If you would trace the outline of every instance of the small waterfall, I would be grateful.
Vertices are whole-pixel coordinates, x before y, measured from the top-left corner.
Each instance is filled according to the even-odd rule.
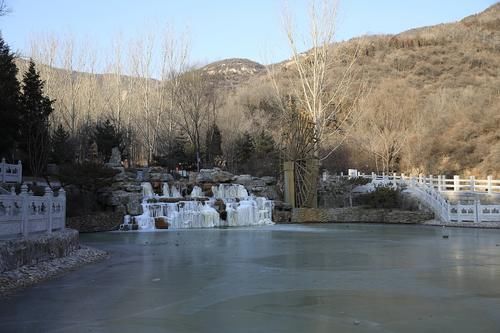
[[[176,187],[173,185],[172,184],[170,193],[172,198],[182,198],[182,196],[180,192],[177,187]]]
[[[142,183],[141,184],[143,197],[148,198],[154,197],[155,194],[154,193],[152,186],[149,182],[144,182]]]
[[[202,189],[198,186],[194,186],[190,196],[192,197],[190,198],[198,198],[203,196],[203,192]]]
[[[162,188],[162,192],[164,197],[170,197],[170,192],[168,183],[164,182]]]
[[[177,186],[164,183],[162,187],[163,197],[155,196],[150,183],[145,182],[141,184],[143,196],[143,214],[135,217],[139,230],[155,230],[155,218],[163,218],[170,228],[174,229],[195,228],[208,228],[229,226],[231,227],[273,224],[272,217],[273,202],[263,197],[256,197],[250,196],[244,186],[237,184],[222,184],[212,187],[213,197],[207,200],[201,201],[195,199],[203,197],[203,190],[198,186],[194,186],[189,199],[170,202],[162,201],[162,198],[183,198]],[[226,220],[221,219],[219,213],[215,208],[216,200],[222,200],[226,208]],[[127,219],[123,225],[129,225],[131,220]],[[129,230],[128,226],[125,230]]]

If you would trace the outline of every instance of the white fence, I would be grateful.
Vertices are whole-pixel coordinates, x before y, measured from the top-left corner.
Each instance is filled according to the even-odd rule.
[[[12,182],[17,183],[21,183],[22,181],[22,165],[20,160],[17,164],[7,164],[5,158],[2,158],[0,165],[0,182],[3,183],[8,183]]]
[[[375,182],[386,183],[391,182],[397,185],[403,184],[419,199],[430,208],[441,221],[448,222],[500,222],[500,203],[494,204],[482,204],[476,195],[472,200],[467,200],[467,203],[461,203],[459,199],[456,203],[451,203],[442,195],[457,194],[483,194],[497,198],[500,202],[500,180],[494,180],[491,175],[484,179],[477,179],[473,176],[463,180],[460,176],[455,176],[451,179],[444,176],[426,176],[422,175],[416,176],[409,176],[393,174],[387,175],[377,175],[373,173],[369,175],[360,174],[356,172],[356,175],[371,179]],[[354,177],[354,172],[350,171],[349,176]]]
[[[16,194],[13,187],[10,194],[0,195],[0,236],[4,236],[13,237],[22,235],[27,237],[30,233],[41,232],[46,232],[50,233],[54,230],[65,228],[66,203],[66,198],[65,191],[61,188],[56,197],[51,189],[47,187],[43,196],[35,196],[28,192],[26,185],[21,185],[21,194]]]

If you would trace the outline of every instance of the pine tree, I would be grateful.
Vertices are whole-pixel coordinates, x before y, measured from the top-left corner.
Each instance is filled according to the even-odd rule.
[[[206,143],[206,160],[209,165],[213,165],[216,157],[222,155],[222,138],[221,133],[217,125],[215,123],[209,128],[207,132]]]
[[[51,159],[54,163],[59,164],[68,163],[66,162],[71,162],[74,156],[74,149],[69,140],[70,136],[68,131],[64,130],[63,126],[59,125],[52,135],[51,142],[51,148],[52,146],[51,155]]]
[[[239,166],[248,162],[255,150],[255,145],[254,141],[252,137],[249,133],[245,131],[235,142],[236,150],[236,161]]]
[[[103,159],[104,161],[108,161],[111,156],[112,148],[118,147],[121,153],[125,150],[126,146],[124,138],[125,138],[124,134],[108,119],[103,122],[97,122],[94,133],[94,139],[97,144],[99,154]]]
[[[36,177],[42,174],[46,167],[49,151],[50,140],[49,129],[49,116],[53,110],[52,105],[53,101],[43,94],[44,83],[36,69],[34,62],[30,60],[29,67],[23,78],[21,100],[21,112],[20,116],[22,125],[21,129],[20,146],[27,154],[30,169],[33,175]]]
[[[10,48],[4,41],[0,34],[0,120],[0,132],[2,136],[0,143],[0,157],[12,156],[15,148],[15,144],[18,137],[19,124],[20,96],[20,86],[17,77],[18,70],[14,62],[14,54],[10,52]]]

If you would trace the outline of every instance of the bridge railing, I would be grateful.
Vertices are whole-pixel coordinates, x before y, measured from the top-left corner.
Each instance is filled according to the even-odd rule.
[[[451,203],[442,195],[453,193],[471,193],[484,194],[496,196],[500,195],[500,180],[494,180],[491,175],[484,179],[477,179],[473,176],[465,179],[455,176],[451,179],[441,175],[437,176],[428,175],[408,176],[404,174],[386,174],[378,175],[374,173],[368,174],[356,173],[350,170],[349,177],[358,176],[371,179],[374,183],[392,183],[400,186],[403,184],[421,201],[430,208],[441,221],[450,222],[500,222],[500,204],[483,204],[477,197],[464,203],[459,200],[455,203]]]
[[[0,182],[3,183],[21,183],[22,181],[22,166],[21,161],[18,161],[18,164],[12,164],[6,163],[6,162],[5,158],[2,158],[0,164]]]
[[[64,189],[60,189],[56,197],[51,189],[47,187],[43,196],[35,196],[31,193],[27,191],[28,189],[26,185],[22,185],[19,195],[12,189],[10,194],[6,194],[0,195],[0,236],[7,237],[27,236],[31,233],[42,232],[46,232],[50,233],[54,230],[65,228],[66,203],[66,197]]]

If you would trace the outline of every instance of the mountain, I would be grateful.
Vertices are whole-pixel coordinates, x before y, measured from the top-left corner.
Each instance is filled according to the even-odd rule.
[[[258,77],[266,73],[266,68],[261,64],[247,59],[234,58],[218,61],[207,65],[199,69],[211,80],[216,80],[218,88],[234,88],[246,82],[251,78]]]
[[[404,172],[440,174],[467,174],[481,176],[500,174],[500,2],[481,13],[467,17],[457,22],[413,29],[394,35],[365,36],[332,45],[333,65],[328,76],[333,79],[346,67],[341,55],[359,48],[360,52],[354,68],[359,75],[351,85],[356,88],[362,80],[369,85],[371,105],[364,106],[371,109],[375,103],[388,107],[403,107],[405,110],[395,110],[394,117],[411,117],[421,119],[419,125],[411,129],[404,146],[397,157],[397,168]],[[364,129],[359,129],[330,161],[332,168],[346,170],[349,166],[370,171],[376,167],[373,155],[358,139],[366,134]],[[247,101],[249,95],[262,95],[267,78],[263,76],[254,78],[241,86],[238,93]],[[284,82],[294,78],[290,60],[279,64],[281,71],[278,76]],[[259,122],[268,126],[272,118]],[[372,139],[374,134],[368,133],[367,137]],[[257,112],[259,118],[266,113]],[[252,109],[259,108],[257,101]],[[401,100],[405,100],[406,105],[402,106]]]
[[[356,49],[361,51],[355,65],[356,72],[360,74],[353,82],[354,88],[362,81],[368,83],[371,101],[397,105],[399,100],[411,98],[403,111],[393,115],[423,119],[419,126],[411,129],[405,145],[397,157],[397,168],[402,171],[455,174],[500,175],[500,2],[481,13],[467,17],[457,22],[413,29],[393,35],[364,36],[332,45],[333,67],[328,74],[330,78],[336,78],[346,65],[341,55]],[[221,93],[221,106],[218,115],[224,144],[230,148],[236,135],[244,131],[257,133],[264,129],[272,133],[280,126],[273,115],[272,90],[265,66],[251,60],[234,58],[214,62],[198,69]],[[120,111],[128,116],[132,125],[142,123],[143,79],[127,76],[121,82],[122,87],[116,87],[116,77],[111,74],[97,75],[97,80],[87,73],[74,72],[72,76],[82,78],[77,87],[68,88],[68,77],[63,70],[54,70],[48,85],[56,100],[56,114],[67,124],[80,116],[74,112],[97,117]],[[338,170],[353,167],[360,169],[373,169],[377,166],[372,155],[355,137],[348,140],[341,150],[324,164]],[[274,67],[279,69],[278,79],[286,85],[294,76],[290,60],[285,60]],[[78,103],[70,102],[74,93]],[[158,87],[158,81],[150,79],[154,86]],[[363,130],[359,129],[357,135],[364,136]],[[98,87],[91,88],[93,79]],[[128,114],[138,118],[136,123]]]

